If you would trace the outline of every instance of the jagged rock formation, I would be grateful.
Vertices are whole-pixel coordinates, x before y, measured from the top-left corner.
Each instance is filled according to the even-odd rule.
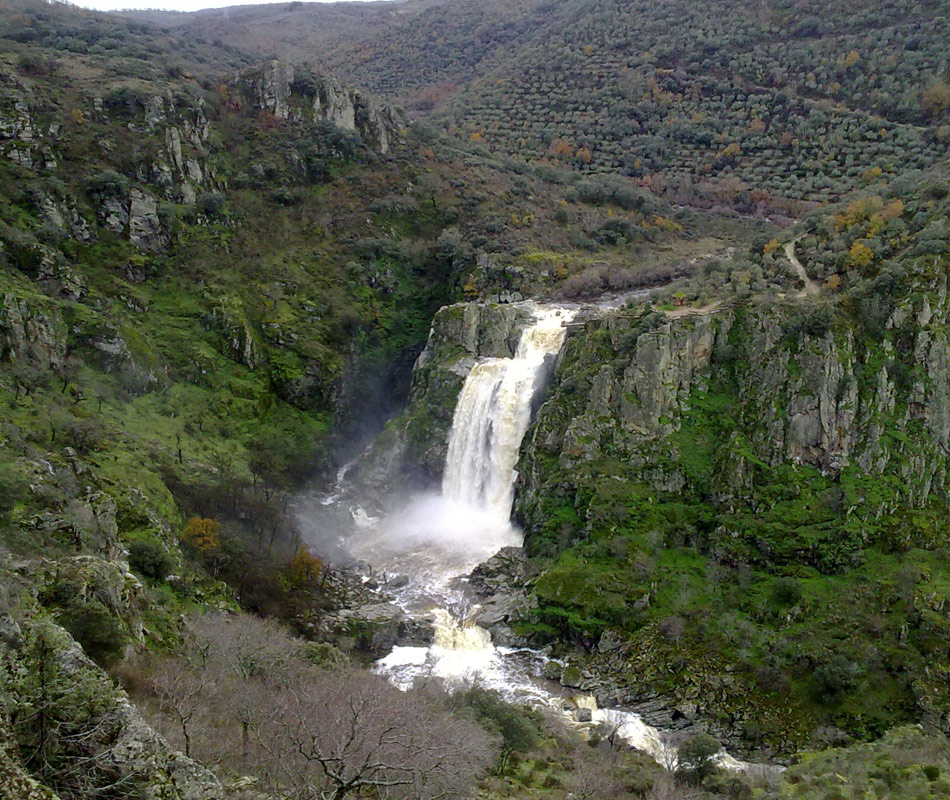
[[[0,722],[0,797],[8,800],[55,800],[57,795],[28,775],[19,755],[28,752],[33,768],[70,791],[95,791],[99,786],[120,785],[148,800],[220,800],[223,796],[222,786],[209,771],[169,747],[165,740],[149,727],[125,695],[87,656],[64,630],[31,610],[21,608],[16,622],[10,615],[0,616],[0,687],[6,697]],[[75,770],[71,762],[82,758],[83,770]],[[47,725],[37,727],[37,709]]]
[[[440,485],[457,397],[476,359],[490,357],[511,357],[515,352],[523,326],[530,319],[530,310],[524,305],[462,303],[441,308],[434,318],[426,346],[416,363],[407,411],[390,422],[370,453],[361,461],[355,479],[360,491],[370,496],[385,497],[397,490],[403,491],[414,482],[418,488]]]
[[[755,463],[776,467],[786,463],[811,467],[830,479],[848,482],[847,511],[868,519],[890,512],[900,503],[920,507],[945,494],[950,423],[950,346],[943,327],[950,311],[945,277],[904,298],[887,320],[879,342],[869,342],[856,328],[829,322],[820,329],[809,328],[801,316],[808,309],[768,304],[664,321],[645,331],[625,314],[608,315],[571,339],[559,373],[561,384],[541,413],[528,445],[519,508],[530,530],[541,498],[550,490],[551,456],[555,456],[559,477],[589,470],[609,457],[625,464],[655,492],[677,492],[696,487],[697,477],[687,450],[696,443],[680,435],[712,394],[726,393],[737,406],[729,440],[717,448],[709,488],[718,503],[740,502],[753,491]],[[872,497],[872,482],[888,488]]]
[[[291,119],[310,122],[325,120],[343,130],[358,133],[366,145],[380,154],[385,154],[404,137],[406,122],[400,112],[390,106],[385,106],[371,99],[359,90],[345,86],[329,76],[313,74],[280,61],[271,61],[261,67],[242,72],[233,82],[237,91],[250,102],[255,109],[271,113],[278,119]]]

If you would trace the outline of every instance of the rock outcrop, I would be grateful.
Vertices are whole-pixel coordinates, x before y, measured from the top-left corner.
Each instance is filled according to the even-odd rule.
[[[62,628],[39,616],[28,613],[15,622],[9,617],[2,617],[4,635],[0,639],[0,684],[6,699],[0,720],[0,797],[21,800],[55,800],[56,795],[32,778],[20,760],[17,746],[28,742],[58,754],[57,762],[45,765],[42,770],[52,784],[60,783],[72,792],[74,780],[82,780],[83,791],[95,792],[98,786],[123,785],[147,800],[220,800],[224,792],[219,782],[209,771],[170,747],[164,739],[150,728],[122,691],[117,689]],[[86,766],[81,775],[58,766],[59,761],[82,757]],[[43,708],[49,728],[36,729],[30,709]]]
[[[440,485],[456,402],[466,377],[478,358],[513,357],[522,329],[531,317],[526,305],[462,303],[441,308],[434,318],[426,346],[416,362],[407,410],[390,422],[372,449],[359,465],[354,477],[361,496],[384,498],[411,488],[429,488]]]
[[[278,119],[290,119],[309,122],[324,120],[345,131],[355,132],[371,150],[384,154],[403,138],[406,121],[397,109],[380,104],[357,89],[345,86],[329,76],[316,74],[279,61],[271,61],[260,67],[242,72],[233,82],[236,89],[255,109],[268,112]]]
[[[791,305],[755,305],[698,316],[653,321],[648,330],[628,313],[610,314],[569,338],[550,401],[543,407],[526,443],[517,513],[529,532],[540,524],[539,512],[556,484],[572,485],[572,476],[603,468],[604,460],[623,465],[623,479],[643,482],[652,492],[706,491],[718,504],[740,503],[754,491],[754,464],[807,466],[854,491],[846,497],[849,511],[870,519],[905,503],[919,508],[946,492],[946,455],[950,433],[950,344],[942,327],[950,314],[945,278],[897,305],[879,342],[868,341],[845,323],[801,327],[805,309]],[[697,442],[694,426],[708,423],[724,403],[731,409],[729,422],[721,426],[726,442]],[[872,499],[871,485],[882,477],[888,489]],[[701,448],[708,465],[695,462]]]

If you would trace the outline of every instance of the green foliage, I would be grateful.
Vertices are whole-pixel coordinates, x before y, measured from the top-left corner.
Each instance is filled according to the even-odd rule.
[[[500,771],[503,772],[508,761],[513,753],[526,753],[539,742],[539,731],[537,723],[526,710],[504,701],[495,691],[478,686],[474,686],[463,691],[456,692],[451,698],[451,707],[458,713],[468,716],[491,732],[499,735],[502,741]]]
[[[79,797],[115,791],[116,785],[134,789],[113,770],[90,755],[109,745],[115,733],[115,723],[105,714],[116,699],[116,691],[100,672],[76,661],[68,652],[69,640],[62,630],[40,618],[25,624],[15,650],[6,642],[0,644],[0,684],[15,740],[19,745],[21,758],[29,771],[42,783],[58,793],[60,797]]]
[[[680,744],[677,754],[678,758],[677,772],[685,780],[695,785],[700,785],[717,770],[714,758],[722,749],[718,740],[708,734],[703,733],[690,736]]]
[[[139,574],[148,579],[159,582],[164,580],[174,567],[173,562],[166,549],[160,544],[154,541],[144,540],[135,540],[129,546],[129,566]]]
[[[324,642],[306,642],[300,645],[299,652],[301,658],[320,669],[331,671],[339,671],[349,666],[350,662],[347,655],[331,644]]]
[[[803,209],[801,200],[827,202],[874,178],[871,166],[886,174],[933,164],[943,159],[947,97],[943,58],[949,20],[938,0],[893,2],[884,16],[874,4],[823,6],[800,0],[762,14],[751,14],[745,0],[727,0],[711,15],[683,0],[645,4],[613,1],[602,3],[573,3],[553,9],[537,3],[422,9],[396,23],[377,17],[377,25],[336,48],[330,63],[373,91],[398,94],[422,112],[436,106],[435,117],[458,137],[533,161],[544,171],[565,167],[587,172],[626,174],[644,182],[677,203],[734,207],[747,211]],[[479,31],[479,47],[469,45],[474,30]]]
[[[123,197],[127,194],[129,185],[128,179],[124,176],[111,169],[106,169],[89,179],[87,183],[87,187],[89,191],[104,197],[113,197],[118,198]]]
[[[0,462],[0,518],[9,514],[26,495],[28,488],[28,482],[17,466],[8,462]]]
[[[127,629],[120,619],[97,600],[85,600],[75,597],[59,610],[57,620],[82,646],[87,655],[103,667],[108,667],[117,663],[121,659],[130,640]]]
[[[918,726],[893,729],[878,741],[805,754],[784,773],[781,787],[764,795],[769,800],[792,798],[804,800],[858,800],[871,796],[885,800],[903,800],[913,798],[932,800],[950,795],[950,782],[942,773],[950,767],[950,747],[945,737],[938,734],[926,734]]]

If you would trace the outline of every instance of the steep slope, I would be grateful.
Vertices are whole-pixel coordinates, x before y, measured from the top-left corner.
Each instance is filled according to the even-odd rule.
[[[800,0],[767,6],[747,0],[722,0],[713,6],[673,0],[658,3],[563,0],[556,2],[485,3],[451,2],[391,17],[381,30],[344,31],[319,59],[380,94],[400,98],[416,113],[436,109],[434,119],[456,134],[529,159],[545,159],[584,170],[616,170],[696,202],[730,204],[740,192],[758,191],[763,205],[776,198],[825,202],[860,184],[867,169],[881,169],[889,174],[928,166],[947,153],[948,133],[945,42],[950,32],[942,3],[899,0],[885,4],[860,0],[829,5]]]
[[[837,258],[838,277],[817,294],[786,301],[764,295],[706,314],[670,318],[645,310],[611,314],[571,336],[557,370],[556,384],[522,450],[518,516],[526,530],[528,550],[544,568],[536,586],[539,609],[523,621],[525,634],[575,641],[591,652],[589,686],[607,693],[619,682],[627,702],[651,700],[658,719],[707,714],[717,729],[781,751],[832,736],[877,736],[896,720],[923,721],[948,730],[947,657],[941,645],[947,634],[947,365],[947,178],[916,176],[830,214],[813,216],[801,232]],[[886,201],[904,227],[904,236],[889,254],[862,262],[853,244],[879,236]]]

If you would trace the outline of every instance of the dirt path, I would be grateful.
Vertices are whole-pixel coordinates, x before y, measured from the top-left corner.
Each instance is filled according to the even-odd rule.
[[[665,311],[668,318],[679,318],[687,316],[706,315],[714,312],[720,309],[723,303],[720,299],[702,307],[696,308],[687,306]]]
[[[795,269],[798,275],[804,284],[804,291],[799,293],[799,297],[803,297],[817,294],[820,290],[819,285],[810,278],[805,269],[795,254],[795,244],[797,240],[793,240],[785,244],[784,251],[788,259]]]

